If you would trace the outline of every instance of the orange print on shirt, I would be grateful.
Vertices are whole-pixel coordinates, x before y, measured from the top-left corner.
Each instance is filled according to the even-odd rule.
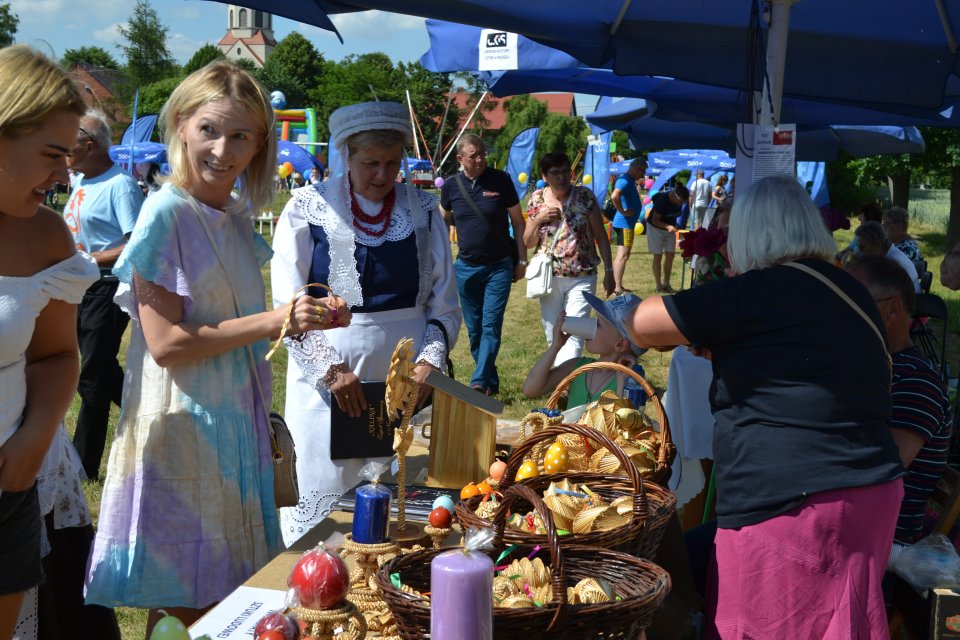
[[[80,214],[81,205],[85,197],[85,193],[82,186],[74,192],[68,201],[66,210],[64,212],[64,219],[67,224],[70,231],[76,241],[79,235],[81,227]],[[82,247],[78,242],[77,247]]]

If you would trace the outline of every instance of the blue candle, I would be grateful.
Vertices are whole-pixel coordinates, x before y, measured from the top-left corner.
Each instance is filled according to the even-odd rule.
[[[387,533],[390,517],[390,504],[392,496],[390,490],[380,484],[368,484],[358,487],[356,493],[355,508],[352,529],[352,537],[354,542],[362,544],[379,544],[387,541]]]

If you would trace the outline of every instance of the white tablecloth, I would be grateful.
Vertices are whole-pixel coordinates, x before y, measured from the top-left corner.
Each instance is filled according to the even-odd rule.
[[[699,460],[713,457],[712,439],[715,422],[708,399],[709,388],[712,381],[712,365],[708,360],[695,356],[684,347],[678,347],[673,353],[669,370],[667,388],[663,400],[677,454],[668,488],[676,494],[679,507],[700,493],[704,486],[705,480]]]

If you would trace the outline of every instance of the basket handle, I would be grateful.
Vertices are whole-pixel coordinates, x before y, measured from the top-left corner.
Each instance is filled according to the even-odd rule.
[[[548,632],[558,628],[565,618],[567,602],[566,577],[562,551],[559,544],[559,537],[550,511],[539,495],[532,488],[522,485],[514,485],[504,491],[502,500],[494,515],[493,526],[496,548],[502,548],[507,516],[515,502],[522,500],[529,502],[542,519],[546,530],[551,561],[551,581],[553,593],[553,601],[559,605],[547,630]]]
[[[654,388],[644,378],[631,368],[617,363],[599,361],[586,364],[574,370],[559,382],[557,386],[546,402],[546,408],[555,409],[562,395],[578,376],[593,370],[612,370],[630,377],[639,383],[648,396],[648,402],[652,402],[655,410],[660,427],[661,444],[656,461],[656,472],[659,477],[667,470],[675,449],[666,412]]]
[[[632,514],[634,519],[645,521],[647,516],[647,498],[643,478],[636,466],[623,449],[600,431],[582,425],[570,424],[561,424],[545,428],[537,432],[515,448],[509,459],[501,481],[501,490],[505,491],[514,485],[516,474],[525,457],[539,442],[566,434],[575,434],[594,441],[611,452],[620,462],[633,487],[632,504]]]

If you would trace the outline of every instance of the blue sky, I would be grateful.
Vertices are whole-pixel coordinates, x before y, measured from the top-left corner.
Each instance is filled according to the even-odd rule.
[[[94,45],[102,47],[120,60],[122,55],[115,45],[121,40],[116,26],[126,23],[133,11],[134,0],[12,0],[11,6],[21,20],[16,40],[43,49],[59,58],[66,49]],[[277,41],[296,29],[309,39],[326,58],[338,60],[349,54],[383,51],[395,61],[414,61],[428,49],[429,45],[423,18],[379,12],[360,12],[332,17],[344,38],[344,45],[330,32],[282,18],[274,18],[274,30]],[[179,62],[184,63],[205,43],[216,43],[225,34],[227,25],[227,4],[201,0],[150,0],[163,24],[168,27],[168,48]]]

